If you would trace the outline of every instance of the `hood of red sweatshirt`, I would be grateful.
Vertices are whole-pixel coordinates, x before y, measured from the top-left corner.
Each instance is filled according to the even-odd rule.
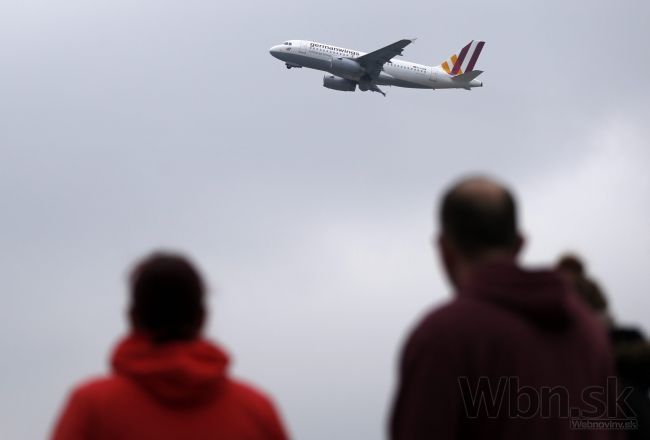
[[[546,270],[525,270],[512,263],[490,263],[482,266],[477,269],[460,291],[460,297],[475,299],[489,302],[509,310],[527,320],[542,329],[550,331],[563,331],[571,326],[575,315],[575,298],[565,280],[555,272]]]
[[[164,404],[175,406],[195,406],[209,402],[219,391],[225,382],[228,357],[219,347],[203,339],[155,344],[144,335],[134,334],[128,336],[119,343],[113,354],[111,363],[116,374],[126,377],[135,382]]]

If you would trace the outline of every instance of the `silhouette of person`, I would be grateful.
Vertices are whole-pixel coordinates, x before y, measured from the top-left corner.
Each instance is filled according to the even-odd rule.
[[[631,440],[645,440],[650,439],[650,345],[640,329],[633,327],[624,327],[617,324],[611,316],[608,309],[608,304],[605,294],[599,286],[588,274],[584,263],[577,255],[567,254],[560,258],[556,266],[558,271],[567,277],[574,287],[575,292],[602,321],[608,329],[614,352],[617,373],[623,387],[629,387],[633,390],[626,401],[634,413],[637,423],[636,429],[627,430],[627,438]]]
[[[608,316],[608,305],[607,300],[599,285],[592,279],[586,276],[584,264],[577,255],[569,254],[565,254],[558,262],[556,266],[558,271],[569,279],[569,281],[573,286],[575,291],[589,308],[595,312],[604,323],[608,323],[611,318]]]
[[[518,229],[516,204],[512,194],[500,183],[484,177],[471,177],[455,183],[443,197],[440,210],[440,231],[437,247],[445,271],[455,290],[454,299],[426,314],[408,337],[401,356],[398,384],[389,427],[391,440],[509,439],[608,439],[620,437],[620,431],[590,428],[594,419],[602,419],[609,403],[601,394],[596,408],[582,398],[584,389],[606,391],[609,377],[614,376],[611,350],[604,328],[587,308],[570,292],[568,283],[553,270],[526,270],[516,262],[524,241]]]
[[[197,271],[187,259],[174,254],[154,253],[137,264],[130,277],[130,300],[129,317],[131,333],[118,344],[112,355],[110,375],[91,380],[77,387],[71,395],[55,427],[52,438],[56,440],[107,439],[159,439],[283,440],[287,438],[279,416],[269,398],[251,386],[233,379],[227,374],[228,356],[220,347],[202,337],[201,333],[206,316],[204,283]]]

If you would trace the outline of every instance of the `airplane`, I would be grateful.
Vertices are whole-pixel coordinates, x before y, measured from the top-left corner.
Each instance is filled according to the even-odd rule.
[[[377,50],[368,53],[305,40],[289,40],[270,48],[270,55],[285,62],[287,69],[305,67],[327,72],[323,79],[323,87],[340,91],[355,91],[357,86],[362,91],[372,91],[387,96],[378,86],[391,86],[421,89],[462,89],[469,90],[476,87],[483,87],[483,83],[475,79],[483,72],[474,68],[485,42],[473,40],[461,49],[458,55],[454,54],[438,66],[430,66],[392,59],[397,56],[401,56],[405,47],[415,41],[414,38],[401,40]]]

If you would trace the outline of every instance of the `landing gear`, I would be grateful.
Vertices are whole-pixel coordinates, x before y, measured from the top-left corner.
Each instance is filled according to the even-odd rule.
[[[302,66],[300,65],[288,63],[285,63],[287,69],[296,68],[301,68]]]
[[[292,67],[291,65],[287,64],[286,63],[286,68],[289,69],[293,68]]]
[[[380,88],[375,85],[371,85],[369,88],[369,90],[382,94],[385,98],[386,97],[386,93],[381,90]]]
[[[376,85],[371,83],[369,79],[362,78],[359,82],[359,89],[365,92],[366,91],[370,90],[370,91],[379,93],[386,97],[386,94]]]

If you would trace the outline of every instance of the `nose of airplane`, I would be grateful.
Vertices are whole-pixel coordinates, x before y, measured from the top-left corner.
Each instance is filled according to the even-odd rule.
[[[276,57],[280,50],[280,46],[276,45],[269,49],[269,53],[273,56]]]

